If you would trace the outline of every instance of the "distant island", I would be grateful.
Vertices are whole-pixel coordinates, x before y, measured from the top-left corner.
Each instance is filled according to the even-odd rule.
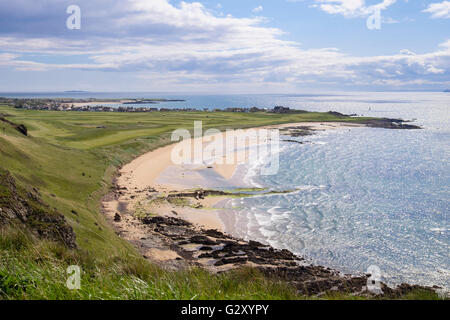
[[[447,90],[442,91],[447,93],[450,92],[450,89],[445,89]]]

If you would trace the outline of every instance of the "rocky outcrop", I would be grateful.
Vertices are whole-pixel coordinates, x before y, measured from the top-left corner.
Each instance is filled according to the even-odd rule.
[[[1,121],[8,124],[18,131],[22,134],[26,136],[28,135],[28,131],[26,126],[22,124],[16,124],[8,120],[2,115],[0,115],[0,121]]]
[[[367,290],[368,275],[353,276],[344,274],[332,269],[320,266],[314,266],[287,250],[277,250],[270,246],[254,241],[246,241],[232,237],[217,230],[206,230],[199,228],[184,220],[172,217],[155,216],[141,219],[142,224],[146,225],[148,238],[157,239],[162,239],[159,243],[164,242],[166,246],[176,253],[177,265],[181,266],[191,265],[203,267],[214,272],[224,272],[245,266],[255,267],[268,277],[288,282],[296,286],[299,293],[310,296],[318,296],[328,293],[345,293],[370,296],[375,295]],[[396,288],[391,288],[381,282],[381,288],[384,295],[391,298],[399,297],[416,289],[433,290],[428,288],[403,284]],[[176,265],[174,260],[170,266]]]
[[[293,262],[302,260],[286,250],[276,250],[266,245],[253,241],[246,242],[235,238],[216,230],[206,230],[197,228],[189,222],[178,218],[157,216],[158,217],[149,217],[141,219],[142,223],[147,226],[149,234],[156,234],[160,237],[162,236],[169,240],[171,249],[175,251],[191,263],[205,267],[211,266],[213,270],[218,271],[225,268],[214,268],[223,266],[234,267],[237,265],[263,265],[284,266],[291,265]]]
[[[37,189],[28,190],[18,185],[12,175],[7,171],[0,168],[0,227],[5,225],[18,223],[24,225],[39,237],[59,242],[70,248],[76,248],[76,239],[75,234],[72,228],[66,221],[64,216],[44,203],[43,202]]]
[[[369,127],[376,128],[397,129],[405,129],[409,130],[414,129],[422,129],[421,127],[416,125],[406,124],[404,120],[399,119],[379,118],[381,119],[376,119],[364,121],[362,123]]]
[[[172,193],[167,196],[167,199],[182,198],[194,198],[198,200],[210,196],[226,196],[231,194],[224,191],[214,190],[203,190],[199,189],[191,192],[186,192]]]
[[[328,114],[332,115],[336,117],[340,117],[342,118],[349,117],[349,115],[343,114],[339,112],[335,111],[328,111]]]
[[[397,129],[404,129],[408,130],[415,129],[423,129],[419,126],[406,123],[407,121],[401,119],[379,118],[375,118],[377,119],[364,120],[352,122],[348,122],[348,124],[357,124],[372,128]],[[285,127],[281,130],[281,134],[292,137],[302,137],[312,135],[316,132],[321,130],[316,129],[310,126],[291,126],[289,127]],[[337,117],[348,118],[349,116],[345,115],[335,112],[328,112]],[[294,140],[284,140],[282,141],[298,143],[302,144],[303,142],[298,141]]]

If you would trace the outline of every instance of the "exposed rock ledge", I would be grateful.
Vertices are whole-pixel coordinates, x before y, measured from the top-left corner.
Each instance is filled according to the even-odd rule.
[[[326,267],[310,265],[302,258],[295,255],[287,250],[278,250],[264,244],[253,241],[244,241],[215,230],[208,230],[200,228],[180,218],[159,216],[138,218],[128,213],[125,205],[119,206],[120,212],[113,215],[106,210],[105,212],[116,229],[117,233],[132,243],[138,248],[145,258],[165,268],[176,270],[195,266],[204,268],[214,273],[227,271],[245,266],[256,268],[268,276],[283,280],[293,284],[301,294],[318,296],[331,292],[348,293],[358,295],[374,295],[367,290],[368,275],[363,274],[358,276],[346,275]],[[419,288],[430,291],[434,289],[403,284],[395,288],[391,288],[382,283],[381,287],[384,295],[394,298]]]
[[[340,124],[344,124],[347,126],[362,126],[372,128],[394,129],[401,130],[415,130],[423,128],[417,125],[409,124],[410,121],[406,121],[401,119],[379,118],[364,120],[352,122],[343,122]],[[282,127],[280,132],[284,135],[294,137],[302,137],[312,135],[318,131],[322,131],[326,129],[318,129],[317,126],[313,127],[309,125],[290,125],[292,126]],[[331,112],[333,115],[338,116],[340,115],[343,119],[351,116],[344,115],[335,112]],[[302,144],[305,142],[301,142],[294,140],[282,140],[288,142],[293,142]]]
[[[76,237],[72,228],[66,221],[63,215],[50,207],[42,201],[39,192],[36,188],[29,190],[17,185],[16,181],[9,171],[0,168],[0,228],[7,225],[21,225],[33,232],[36,236],[61,243],[70,248],[76,248]]]

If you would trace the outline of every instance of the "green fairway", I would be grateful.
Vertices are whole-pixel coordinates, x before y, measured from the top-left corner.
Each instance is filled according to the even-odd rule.
[[[7,119],[16,124],[24,124],[28,129],[28,136],[24,136],[8,124],[0,121],[0,167],[10,172],[23,188],[37,188],[42,196],[43,201],[63,214],[76,233],[78,249],[70,250],[49,241],[34,239],[26,230],[6,228],[0,229],[0,298],[49,299],[203,299],[299,299],[294,288],[280,282],[267,279],[254,270],[244,270],[222,275],[210,275],[201,270],[178,272],[163,271],[144,260],[134,247],[116,235],[101,213],[101,199],[111,187],[114,174],[119,166],[146,152],[169,143],[170,133],[175,129],[181,128],[192,129],[195,121],[202,120],[204,129],[245,128],[273,124],[308,121],[360,121],[365,119],[340,118],[328,113],[275,114],[263,113],[193,112],[112,113],[39,111],[21,110],[6,106],[0,106],[0,114],[6,114]],[[65,285],[66,267],[73,264],[78,264],[84,269],[82,290],[69,291]]]
[[[47,141],[79,149],[91,149],[120,144],[137,138],[156,137],[178,128],[192,128],[194,121],[203,121],[204,129],[213,128],[223,129],[228,128],[244,128],[283,123],[309,121],[339,121],[343,122],[360,121],[364,118],[340,118],[328,113],[272,114],[274,113],[243,113],[221,112],[176,112],[128,113],[83,112],[36,111],[15,109],[0,106],[0,111],[11,115],[15,122],[25,124],[29,129],[32,136],[42,138]]]

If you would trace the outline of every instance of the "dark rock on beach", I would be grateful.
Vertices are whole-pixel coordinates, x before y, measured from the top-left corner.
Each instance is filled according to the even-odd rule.
[[[206,245],[216,245],[217,243],[209,238],[209,237],[201,235],[196,235],[190,238],[190,240],[191,243]]]
[[[281,141],[295,143],[300,144],[304,144],[304,142],[290,139],[285,139]]]

